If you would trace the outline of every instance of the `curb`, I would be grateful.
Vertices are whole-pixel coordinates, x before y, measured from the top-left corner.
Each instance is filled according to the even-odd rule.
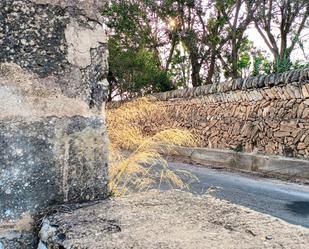
[[[161,148],[161,153],[167,155],[174,156],[181,159],[188,160],[192,163],[196,163],[204,165],[228,168],[249,171],[289,176],[309,179],[309,161],[300,159],[277,156],[266,155],[237,152],[229,150],[202,148],[185,147],[179,146],[167,147],[163,145]]]

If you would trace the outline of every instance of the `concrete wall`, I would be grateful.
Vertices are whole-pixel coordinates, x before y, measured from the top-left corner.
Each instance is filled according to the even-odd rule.
[[[90,1],[74,0],[67,1],[37,0],[6,0],[0,2],[0,218],[7,221],[18,219],[28,213],[33,213],[51,205],[69,202],[81,202],[105,197],[108,193],[107,182],[107,147],[106,130],[104,114],[107,82],[107,39],[98,9],[105,1],[94,0]]]
[[[188,128],[196,135],[198,146],[216,149],[230,149],[243,152],[279,155],[309,159],[309,69],[293,71],[281,74],[234,80],[212,85],[203,86],[191,89],[185,89],[156,94],[152,97],[160,104],[159,112],[152,115],[146,120],[139,121],[144,127],[144,133],[151,133],[168,128]]]

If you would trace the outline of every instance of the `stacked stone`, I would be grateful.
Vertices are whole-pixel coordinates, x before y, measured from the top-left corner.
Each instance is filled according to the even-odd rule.
[[[107,40],[100,14],[100,8],[104,2],[100,0],[85,1],[81,0],[0,0],[0,248],[19,248],[3,238],[1,225],[10,223],[14,228],[13,221],[51,205],[94,200],[106,197],[108,192],[107,183],[107,152],[106,129],[104,117],[104,104],[107,92]],[[25,245],[20,248],[32,248]]]
[[[193,98],[201,96],[206,97],[212,96],[211,102],[221,102],[242,101],[246,100],[253,101],[259,100],[263,98],[290,98],[308,98],[309,92],[308,86],[304,86],[309,80],[309,69],[300,69],[279,74],[263,75],[255,77],[251,77],[242,79],[237,79],[193,88],[181,89],[162,93],[154,94],[157,99],[165,101],[176,98]],[[277,87],[281,87],[286,86],[287,93],[277,92]],[[239,91],[246,91],[249,96],[243,96],[245,93],[237,94]]]
[[[144,122],[145,133],[153,133],[168,127],[186,128],[192,131],[196,136],[199,146],[212,148],[231,149],[239,151],[290,156],[309,159],[309,69],[303,69],[281,74],[242,79],[189,89],[184,89],[163,93],[156,94],[155,97],[162,107],[160,113],[155,114]]]

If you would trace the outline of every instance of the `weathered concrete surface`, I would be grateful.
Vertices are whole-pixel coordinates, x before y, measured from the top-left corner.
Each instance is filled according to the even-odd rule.
[[[187,162],[196,163],[208,166],[221,167],[240,170],[260,172],[279,176],[281,175],[309,179],[309,161],[300,159],[277,156],[273,156],[250,153],[246,153],[229,150],[224,150],[204,148],[195,148],[176,146],[168,150],[168,155]],[[160,152],[164,155],[167,151],[163,145]]]
[[[0,249],[28,249],[35,248],[37,244],[37,240],[35,234],[31,232],[27,232],[11,231],[9,230],[3,233],[0,232]]]
[[[35,248],[38,243],[38,239],[37,232],[33,230],[33,226],[34,222],[33,218],[29,215],[25,215],[19,221],[15,222],[0,222],[0,248],[3,249],[30,249]]]
[[[72,117],[78,115],[85,117],[94,116],[95,112],[89,110],[89,106],[88,103],[79,98],[74,98],[66,96],[56,84],[55,86],[53,81],[45,78],[43,79],[39,78],[34,74],[26,71],[14,64],[0,64],[0,118],[6,119],[8,117],[21,117],[33,120],[44,117],[56,116],[63,117],[61,116]]]
[[[269,216],[208,196],[195,196],[191,194],[177,191],[165,192],[161,193],[156,191],[103,201],[97,205],[81,208],[71,212],[52,215],[45,220],[40,234],[42,248],[62,248],[66,249],[73,248],[93,249],[132,248],[136,249],[153,248],[178,248],[194,249],[205,248],[253,249],[264,248],[299,248],[307,249],[309,244],[309,229],[295,226]]]
[[[107,63],[107,40],[103,25],[99,16],[100,6],[106,2],[102,0],[85,1],[79,0],[56,1],[44,0],[6,0],[0,2],[0,231],[0,248],[32,248],[23,246],[29,241],[22,234],[31,234],[30,230],[4,228],[6,223],[15,224],[22,216],[35,214],[39,210],[55,204],[87,201],[106,197],[108,192],[107,183],[107,138],[105,122],[105,111]]]
[[[100,106],[103,102],[106,94],[105,90],[107,67],[107,62],[106,35],[103,25],[96,16],[105,0],[83,1],[79,0],[57,1],[50,0],[40,1],[35,1],[25,0],[21,1],[13,0],[0,1],[0,63],[8,62],[17,64],[21,67],[34,73],[40,77],[43,84],[59,88],[63,95],[81,99],[93,107]]]
[[[80,26],[78,22],[72,22],[68,24],[68,25],[65,31],[65,37],[68,44],[68,56],[67,58],[70,63],[80,68],[84,68],[91,64],[91,55],[90,50],[99,47],[100,43],[106,43],[106,37],[102,36],[105,32],[103,26],[97,23],[92,23],[92,29],[87,28]]]
[[[87,118],[75,116],[71,118],[59,118],[53,117],[45,118],[40,121],[27,121],[15,119],[2,120],[0,124],[0,151],[1,165],[0,172],[1,176],[0,187],[0,218],[18,218],[25,212],[34,212],[40,208],[63,202],[70,202],[87,201],[96,198],[103,198],[107,193],[107,161],[103,149],[106,142],[104,138],[106,131],[100,118]]]

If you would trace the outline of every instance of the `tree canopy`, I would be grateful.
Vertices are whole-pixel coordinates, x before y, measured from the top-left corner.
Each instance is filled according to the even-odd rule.
[[[308,67],[308,44],[307,40],[309,33],[309,0],[153,0],[112,0],[107,4],[102,13],[109,28],[110,35],[109,46],[110,57],[109,61],[110,67],[109,79],[111,92],[110,99],[119,96],[123,99],[158,91],[165,91],[181,87],[196,86],[217,82],[223,79],[229,79],[285,71],[295,68]],[[254,40],[250,40],[249,32],[253,32],[260,37],[264,44],[259,44]],[[292,55],[295,51],[302,54],[303,60],[292,60]]]

